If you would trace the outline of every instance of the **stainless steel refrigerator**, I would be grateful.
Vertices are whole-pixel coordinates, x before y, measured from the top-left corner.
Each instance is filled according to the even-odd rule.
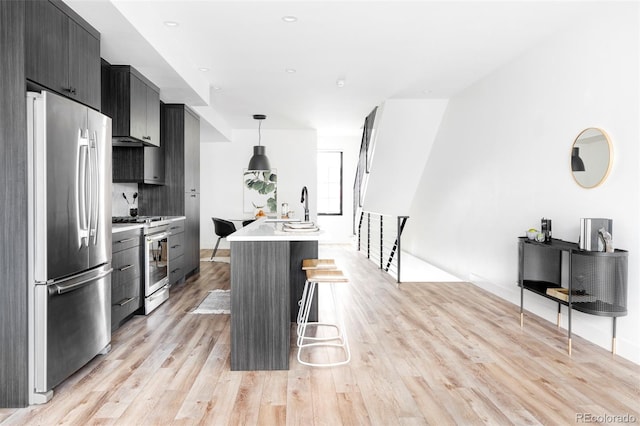
[[[27,92],[29,207],[27,212],[29,220],[29,363],[30,403],[45,403],[53,396],[52,389],[100,353],[110,349],[111,270],[111,119],[83,105],[49,92],[39,93]]]

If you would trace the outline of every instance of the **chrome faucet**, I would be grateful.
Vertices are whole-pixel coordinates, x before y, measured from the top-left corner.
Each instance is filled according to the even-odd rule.
[[[308,191],[306,186],[303,186],[301,196],[301,203],[304,203],[304,221],[307,222],[309,221],[309,217],[308,198]]]

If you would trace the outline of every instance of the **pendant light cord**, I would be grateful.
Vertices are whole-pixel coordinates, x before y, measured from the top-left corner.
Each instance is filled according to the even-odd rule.
[[[261,146],[261,122],[260,120],[258,121],[259,125],[259,146]]]

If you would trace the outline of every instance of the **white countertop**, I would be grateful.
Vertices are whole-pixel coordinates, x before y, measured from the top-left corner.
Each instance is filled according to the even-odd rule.
[[[115,233],[128,231],[136,229],[140,229],[144,227],[146,225],[142,223],[123,223],[121,224],[112,224],[112,233]]]
[[[289,232],[283,231],[283,221],[263,218],[256,221],[240,229],[226,238],[229,242],[240,241],[317,241],[322,239],[324,233],[322,230],[311,232]],[[290,221],[295,223],[295,219]]]
[[[112,223],[112,233],[122,232],[137,229],[143,228],[149,226],[156,226],[167,225],[172,222],[186,219],[186,216],[162,216],[162,220],[146,223]]]

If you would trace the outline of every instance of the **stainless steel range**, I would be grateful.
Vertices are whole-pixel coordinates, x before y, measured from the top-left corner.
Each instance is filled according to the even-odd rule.
[[[144,245],[145,251],[144,262],[145,272],[144,281],[145,303],[145,315],[148,314],[158,307],[169,298],[169,270],[168,247],[168,239],[171,234],[167,229],[168,225],[162,221],[153,221],[146,224],[144,231]]]

